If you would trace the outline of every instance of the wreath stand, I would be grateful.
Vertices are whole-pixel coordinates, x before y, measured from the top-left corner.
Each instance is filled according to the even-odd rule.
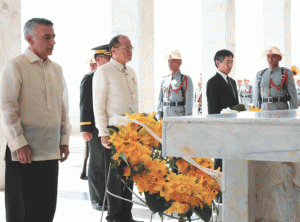
[[[108,187],[111,169],[111,164],[110,162],[109,169],[107,179],[106,187],[105,192],[103,203],[103,206],[104,206],[105,206],[106,200],[107,195],[110,195],[116,198],[122,199],[122,200],[140,205],[146,207],[148,207],[145,201],[136,194],[133,190],[128,187],[127,186],[124,180],[120,178],[120,179],[129,191],[137,197],[142,203],[130,200],[127,199],[119,196],[112,193],[108,190]],[[176,217],[174,217],[172,213],[172,215],[170,215],[163,213],[163,215],[171,218],[180,220],[180,218]],[[103,219],[104,209],[105,208],[103,207],[101,217],[100,222],[102,222]],[[151,212],[150,222],[152,222],[153,212]],[[202,218],[194,218],[196,219],[191,219],[191,221],[198,220]],[[213,220],[213,215],[212,217],[211,216],[212,220],[211,222],[215,222]],[[161,222],[163,222],[163,217],[161,217]],[[183,219],[184,221],[188,221],[188,219]]]

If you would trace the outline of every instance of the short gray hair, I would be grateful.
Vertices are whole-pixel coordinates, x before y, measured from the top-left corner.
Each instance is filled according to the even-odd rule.
[[[33,18],[29,20],[25,23],[23,31],[24,32],[24,36],[25,40],[28,35],[33,35],[33,33],[32,33],[35,29],[38,24],[46,26],[52,26],[54,25],[52,21],[42,18]]]

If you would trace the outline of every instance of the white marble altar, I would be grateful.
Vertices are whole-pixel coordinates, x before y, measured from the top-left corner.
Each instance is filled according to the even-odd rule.
[[[254,221],[262,218],[266,192],[273,186],[281,182],[281,177],[279,174],[278,161],[289,162],[295,162],[296,168],[299,169],[300,154],[299,152],[300,142],[299,138],[300,126],[300,110],[286,110],[282,111],[245,112],[230,114],[210,115],[199,117],[164,118],[163,127],[163,156],[181,156],[215,158],[223,158],[223,167],[224,171],[223,178],[223,210],[222,221]],[[295,180],[295,184],[299,184],[299,170],[297,170],[297,175]]]
[[[11,58],[17,55],[21,52],[21,0],[1,0],[0,3],[0,71],[1,71],[5,63]],[[3,147],[3,138],[1,132],[0,133],[0,190],[4,189],[4,180],[5,164],[3,160],[5,145]]]
[[[194,117],[174,118],[170,117],[164,119],[164,126],[166,130],[164,136],[164,142],[163,147],[177,147],[173,150],[164,149],[164,155],[169,156],[178,156],[185,152],[185,155],[192,157],[203,156],[217,158],[233,159],[248,160],[283,161],[300,162],[300,142],[299,138],[295,136],[295,132],[300,132],[300,110],[290,110],[286,111],[250,112],[249,111],[238,113],[209,115],[206,117]],[[172,138],[165,135],[174,135]],[[173,140],[174,136],[178,139]],[[285,142],[289,141],[288,146]],[[194,132],[191,136],[190,132]]]

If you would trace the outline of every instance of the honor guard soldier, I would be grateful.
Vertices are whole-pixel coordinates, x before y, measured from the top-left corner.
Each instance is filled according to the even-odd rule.
[[[263,53],[263,57],[266,56],[269,68],[263,70],[258,72],[256,77],[255,86],[254,102],[254,106],[261,108],[263,110],[282,110],[290,108],[291,109],[297,109],[297,95],[295,86],[293,78],[293,74],[291,70],[283,67],[279,67],[279,63],[282,59],[283,55],[277,47],[273,46],[267,50]]]
[[[296,87],[297,91],[297,96],[298,106],[300,106],[300,78],[298,78],[297,81],[297,89]]]
[[[195,108],[198,115],[202,115],[202,72],[200,75],[200,81],[198,83],[198,87],[195,91]]]
[[[158,105],[157,109],[158,119],[160,119],[164,116],[166,117],[179,116],[183,116],[192,115],[193,103],[193,86],[192,79],[187,75],[181,74],[180,67],[182,63],[181,53],[177,49],[166,56],[165,58],[168,59],[168,63],[171,74],[167,76],[163,77],[160,86],[160,91],[158,101]]]
[[[238,78],[237,81],[237,85],[238,89],[237,90],[239,97],[239,101],[241,104],[241,93],[240,95],[242,87],[242,83],[243,81],[242,80]]]
[[[293,73],[295,81],[295,85],[297,93],[297,98],[298,106],[300,106],[300,81],[299,72],[299,68],[296,66],[292,66],[291,69]]]
[[[250,104],[252,103],[252,88],[254,88],[250,85],[249,84],[249,79],[245,78],[244,79],[244,85],[241,89],[240,92],[241,100],[241,104],[244,104],[246,109],[248,109]]]
[[[87,60],[87,64],[88,62],[90,66],[90,70],[92,71],[96,70],[97,66],[97,64],[94,58],[94,55],[93,57]]]
[[[88,141],[88,147],[90,151],[89,165],[88,172],[88,180],[90,196],[91,202],[94,209],[97,210],[102,211],[106,184],[105,165],[105,148],[102,146],[100,137],[98,137],[98,130],[95,126],[94,114],[93,109],[92,82],[94,74],[97,69],[95,69],[84,76],[81,83],[80,90],[80,130],[82,133],[84,140]],[[108,44],[91,49],[94,50],[94,58],[96,62],[98,67],[103,65],[109,62],[111,57],[111,53],[109,50],[109,46]]]

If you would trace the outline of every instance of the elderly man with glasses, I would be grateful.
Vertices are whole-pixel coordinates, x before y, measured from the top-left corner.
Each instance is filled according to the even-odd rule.
[[[115,115],[124,115],[131,110],[134,112],[139,112],[138,105],[138,88],[136,75],[133,69],[126,64],[132,60],[132,52],[133,48],[130,39],[124,35],[120,35],[113,37],[109,44],[112,55],[111,61],[98,68],[94,76],[93,83],[93,99],[95,119],[96,126],[99,131],[99,137],[100,135],[102,144],[105,148],[106,162],[106,173],[108,173],[111,156],[111,146],[109,142],[110,136],[109,136],[107,127],[110,118]],[[108,195],[108,213],[106,219],[109,222],[137,222],[133,218],[131,213],[132,207],[132,203],[116,198],[111,195]],[[129,189],[123,187],[125,186],[118,177],[116,170],[111,170],[107,187],[108,190],[114,194],[126,199],[132,200],[132,194]],[[127,186],[132,189],[134,184],[128,180]]]

